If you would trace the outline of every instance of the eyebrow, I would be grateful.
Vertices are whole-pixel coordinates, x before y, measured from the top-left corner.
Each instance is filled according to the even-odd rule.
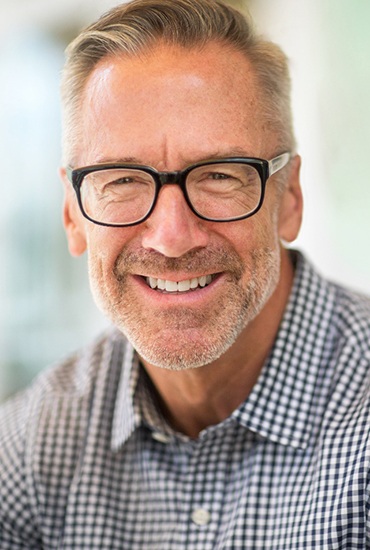
[[[228,150],[224,151],[219,150],[197,158],[186,160],[185,165],[186,166],[200,162],[211,160],[214,160],[222,158],[235,157],[242,157],[249,158],[254,156],[249,154],[245,150],[239,147]],[[97,160],[94,164],[130,164],[146,166],[150,165],[150,163],[143,162],[143,160],[136,157],[124,157],[116,158],[106,157],[102,157]]]
[[[143,162],[142,161],[134,157],[122,157],[118,158],[102,157],[103,158],[98,158],[94,164],[141,164],[142,166]]]

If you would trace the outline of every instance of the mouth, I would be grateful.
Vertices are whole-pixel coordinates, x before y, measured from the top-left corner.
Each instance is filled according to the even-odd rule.
[[[152,289],[160,292],[173,293],[182,293],[191,291],[195,291],[205,287],[212,283],[219,274],[211,274],[184,280],[178,281],[165,280],[160,278],[146,277],[143,278],[147,285]]]

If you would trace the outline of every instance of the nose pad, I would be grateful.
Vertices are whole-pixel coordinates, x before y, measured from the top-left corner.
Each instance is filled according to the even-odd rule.
[[[204,247],[208,242],[208,234],[202,222],[191,210],[187,203],[182,190],[177,184],[167,184],[160,189],[156,206],[146,223],[146,227],[142,239],[143,248],[155,250],[168,257],[179,257],[193,249]]]

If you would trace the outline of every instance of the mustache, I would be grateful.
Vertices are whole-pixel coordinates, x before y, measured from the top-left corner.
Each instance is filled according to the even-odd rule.
[[[124,249],[116,259],[113,271],[117,279],[122,280],[128,274],[142,273],[142,272],[160,276],[163,272],[170,273],[182,272],[189,273],[200,273],[205,272],[209,273],[228,272],[232,273],[234,277],[238,279],[242,276],[243,268],[242,262],[238,254],[234,250],[223,247],[212,247],[205,249],[198,249],[191,250],[182,256],[177,258],[167,257],[156,251],[143,249],[137,250],[128,250]]]

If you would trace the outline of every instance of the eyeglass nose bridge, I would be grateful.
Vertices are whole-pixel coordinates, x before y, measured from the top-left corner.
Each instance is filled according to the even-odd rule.
[[[182,182],[182,175],[183,175],[181,171],[174,171],[172,172],[158,172],[157,175],[157,180],[160,186],[161,187],[168,184],[176,184],[181,186]]]

